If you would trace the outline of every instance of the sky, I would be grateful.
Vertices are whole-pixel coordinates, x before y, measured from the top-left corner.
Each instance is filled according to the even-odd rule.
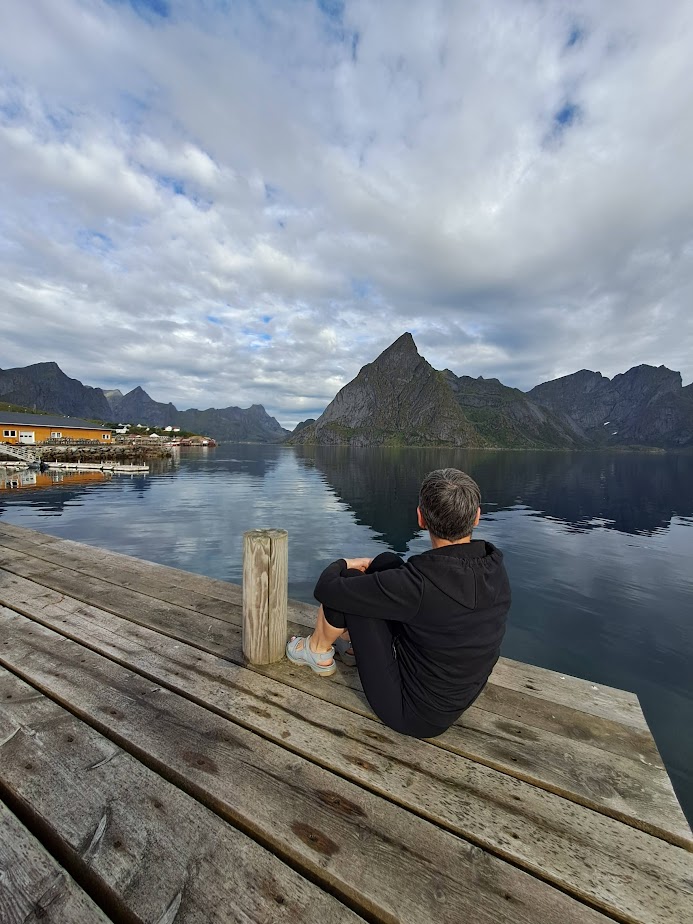
[[[0,1],[0,369],[51,360],[85,384],[127,391],[139,384],[154,398],[184,408],[262,405],[285,426],[319,415],[338,390],[403,332],[411,330],[421,354],[436,368],[489,377],[523,389],[585,367],[612,376],[640,363],[664,364],[693,380],[693,4],[686,0],[573,0],[378,0],[60,0]]]

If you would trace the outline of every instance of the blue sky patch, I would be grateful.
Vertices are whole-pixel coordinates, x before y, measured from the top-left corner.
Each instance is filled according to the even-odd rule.
[[[554,115],[553,119],[555,128],[560,131],[573,124],[579,116],[581,111],[577,104],[570,102],[566,102]]]
[[[24,109],[17,100],[11,99],[4,102],[0,102],[0,118],[4,120],[11,121],[15,120],[19,115],[23,113]]]
[[[334,22],[341,23],[342,21],[344,10],[344,0],[318,0],[318,6],[322,13]]]
[[[155,174],[155,178],[158,184],[173,191],[177,195],[185,195],[185,187],[183,181],[177,178],[162,174]]]
[[[170,14],[170,5],[168,0],[109,0],[113,5],[125,5],[129,6],[139,15],[143,18],[150,20],[154,18],[165,19],[169,18]]]
[[[318,0],[318,7],[324,16],[324,27],[326,35],[330,40],[344,44],[350,47],[352,60],[356,61],[360,37],[358,31],[352,31],[345,28],[343,22],[345,5],[344,0]]]
[[[266,324],[270,322],[273,318],[271,315],[262,315],[261,318],[262,323]]]
[[[367,298],[372,292],[372,286],[368,280],[359,278],[353,278],[350,280],[351,290],[355,298],[363,299]]]
[[[585,31],[581,27],[574,25],[571,30],[566,41],[565,47],[566,49],[571,48],[580,43],[585,36]]]
[[[82,228],[77,231],[75,239],[79,249],[85,252],[102,255],[113,250],[115,245],[109,236],[89,228]]]
[[[207,315],[206,320],[210,323],[217,325],[221,325],[222,321],[217,317],[212,315]]]

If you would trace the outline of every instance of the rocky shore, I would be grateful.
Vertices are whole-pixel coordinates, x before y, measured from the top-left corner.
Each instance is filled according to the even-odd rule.
[[[76,463],[81,462],[114,462],[123,463],[130,462],[143,464],[153,460],[168,459],[172,458],[173,452],[166,447],[119,445],[106,446],[98,445],[68,445],[64,446],[37,446],[36,450],[42,460],[48,462],[52,461]]]

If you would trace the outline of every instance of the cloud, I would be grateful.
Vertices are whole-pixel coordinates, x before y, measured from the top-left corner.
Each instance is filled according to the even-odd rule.
[[[664,363],[693,379],[693,290],[692,77],[693,26],[686,3],[672,0],[665,15],[643,0],[606,5],[587,0],[551,4],[498,1],[474,5],[412,0],[404,17],[395,1],[198,3],[65,0],[58,15],[49,0],[19,5],[0,0],[4,25],[0,38],[0,365],[6,367],[51,359],[88,384],[127,388],[139,383],[156,398],[182,407],[262,403],[286,425],[319,413],[344,383],[407,328],[413,331],[421,352],[438,368],[493,377],[520,388],[588,366],[610,376],[639,362]]]

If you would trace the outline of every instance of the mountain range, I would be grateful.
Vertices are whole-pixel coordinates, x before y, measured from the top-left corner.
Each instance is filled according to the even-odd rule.
[[[0,370],[0,400],[32,409],[37,412],[48,412],[103,421],[113,421],[151,426],[178,426],[183,430],[207,435],[219,440],[250,442],[280,442],[289,434],[260,404],[244,409],[237,407],[179,410],[172,404],[156,402],[139,386],[124,395],[118,390],[105,390],[84,385],[80,382],[65,375],[55,362],[44,362],[21,368]]]
[[[645,446],[671,449],[693,447],[693,383],[683,387],[680,373],[658,366],[640,365],[610,379],[587,369],[541,384],[526,392],[505,385],[495,378],[459,376],[449,370],[437,371],[419,354],[411,333],[405,333],[337,393],[318,420],[303,421],[290,434],[258,404],[246,409],[237,407],[179,410],[173,404],[156,402],[139,386],[124,395],[118,390],[94,389],[66,376],[53,361],[0,372],[0,400],[42,411],[155,426],[176,426],[220,440],[363,446],[376,445],[452,446],[490,448],[596,448],[612,446]]]
[[[498,448],[587,448],[630,445],[670,448],[693,446],[693,386],[682,387],[681,375],[664,367],[638,366],[610,380],[599,373],[585,370],[539,385],[526,393],[502,384],[498,379],[459,377],[449,370],[437,371],[419,354],[411,334],[406,332],[341,390],[317,420],[300,424],[288,439],[291,444],[408,445],[441,445]]]

